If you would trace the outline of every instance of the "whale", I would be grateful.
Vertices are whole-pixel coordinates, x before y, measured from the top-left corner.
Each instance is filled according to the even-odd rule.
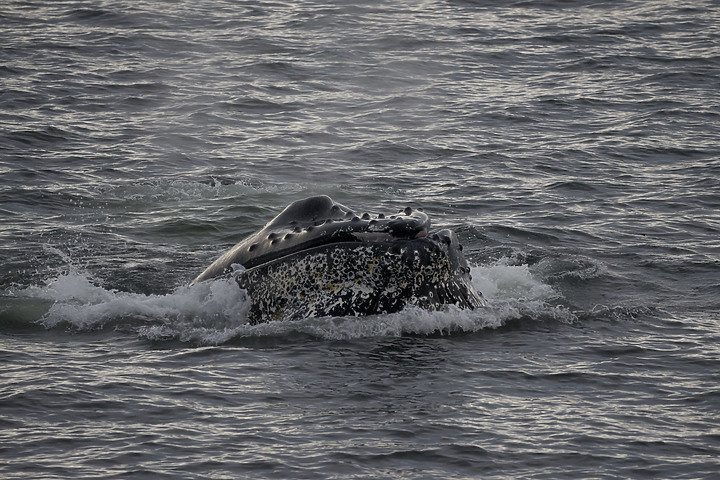
[[[248,321],[253,324],[279,320],[293,320],[316,317],[363,316],[398,312],[410,306],[432,311],[446,309],[450,304],[462,309],[476,309],[486,306],[485,298],[473,286],[469,267],[456,234],[447,228],[432,232],[430,218],[422,209],[407,207],[390,214],[358,213],[324,195],[318,195],[293,202],[259,231],[248,236],[218,258],[192,281],[191,285],[222,277],[233,277],[249,297]]]

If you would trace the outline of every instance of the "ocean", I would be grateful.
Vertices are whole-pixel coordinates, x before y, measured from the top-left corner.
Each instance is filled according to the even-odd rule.
[[[5,479],[311,478],[316,479],[535,479],[720,478],[720,4],[716,1],[466,0],[353,2],[184,0],[5,0],[0,9],[0,476]],[[265,224],[293,201],[322,193],[355,210],[376,213],[423,207],[435,228],[449,228],[459,234],[475,285],[488,301],[486,309],[431,312],[410,308],[394,314],[247,324],[247,302],[232,279],[222,278],[192,286],[188,283],[224,251]]]

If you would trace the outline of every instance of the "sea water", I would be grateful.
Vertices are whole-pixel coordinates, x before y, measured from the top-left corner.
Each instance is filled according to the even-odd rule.
[[[720,449],[720,6],[714,1],[441,1],[437,2],[91,1],[9,1],[0,6],[0,379],[0,477],[15,478],[718,478]],[[358,211],[381,213],[422,206],[436,227],[456,230],[472,268],[473,285],[489,300],[487,309],[428,312],[411,308],[394,314],[247,325],[248,300],[230,278],[187,286],[194,277],[229,247],[264,225],[292,201],[322,193]]]

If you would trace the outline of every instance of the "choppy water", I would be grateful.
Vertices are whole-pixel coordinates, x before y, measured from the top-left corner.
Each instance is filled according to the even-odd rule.
[[[720,7],[716,1],[544,1],[337,2],[9,1],[0,6],[0,376],[0,477],[13,478],[718,478],[720,459]],[[225,279],[189,288],[185,285],[225,249],[263,225],[291,201],[321,193],[358,210],[380,212],[421,205],[437,226],[456,229],[472,264],[473,281],[491,305],[482,311],[404,312],[365,318],[326,318],[248,326],[236,285]]]

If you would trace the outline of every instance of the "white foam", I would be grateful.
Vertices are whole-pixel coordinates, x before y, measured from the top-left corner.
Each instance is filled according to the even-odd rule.
[[[473,284],[488,299],[488,307],[472,311],[459,309],[452,306],[433,312],[411,307],[397,313],[362,317],[318,318],[253,325],[247,324],[248,298],[233,279],[225,278],[177,288],[167,295],[149,295],[106,289],[86,274],[73,270],[50,280],[43,286],[30,287],[14,294],[23,297],[41,299],[51,305],[38,322],[47,328],[66,328],[76,331],[91,331],[106,328],[133,332],[141,338],[151,340],[177,340],[201,344],[218,344],[241,338],[279,336],[299,333],[323,339],[336,340],[378,336],[399,336],[405,334],[451,334],[455,332],[474,332],[488,328],[497,328],[513,318],[550,319],[571,322],[576,319],[569,309],[552,304],[559,296],[552,288],[534,277],[527,265],[508,265],[501,261],[493,265],[472,267]]]
[[[31,287],[17,293],[18,296],[38,298],[53,302],[50,308],[38,321],[48,329],[63,325],[73,330],[85,331],[99,329],[110,325],[120,329],[134,329],[142,336],[152,339],[169,338],[194,338],[196,331],[212,331],[212,335],[224,334],[246,323],[248,303],[246,296],[233,279],[223,279],[199,284],[191,287],[185,286],[165,295],[148,295],[110,290],[97,285],[90,277],[81,273],[72,272],[60,275],[41,287]]]
[[[562,297],[551,286],[544,283],[533,275],[528,265],[510,265],[508,259],[500,259],[495,264],[482,266],[475,266],[471,268],[472,282],[474,287],[484,295],[488,302],[488,307],[482,312],[490,324],[493,318],[497,324],[502,325],[508,320],[523,317],[540,320],[550,319],[567,323],[573,323],[577,321],[577,316],[564,306],[556,304]]]
[[[502,258],[498,263],[488,266],[476,266],[471,268],[471,274],[473,278],[473,286],[485,296],[487,300],[500,299],[547,300],[557,297],[556,292],[549,286],[534,278],[527,265],[507,265]]]
[[[400,312],[390,314],[374,315],[362,317],[330,317],[312,318],[291,322],[282,322],[289,331],[293,331],[328,340],[346,340],[355,338],[370,337],[400,336],[406,334],[428,335],[433,334],[441,334],[445,335],[460,331],[467,332],[473,332],[489,327],[493,328],[499,326],[495,319],[486,317],[477,311],[462,310],[454,306],[450,306],[440,311],[426,311],[412,305]]]

